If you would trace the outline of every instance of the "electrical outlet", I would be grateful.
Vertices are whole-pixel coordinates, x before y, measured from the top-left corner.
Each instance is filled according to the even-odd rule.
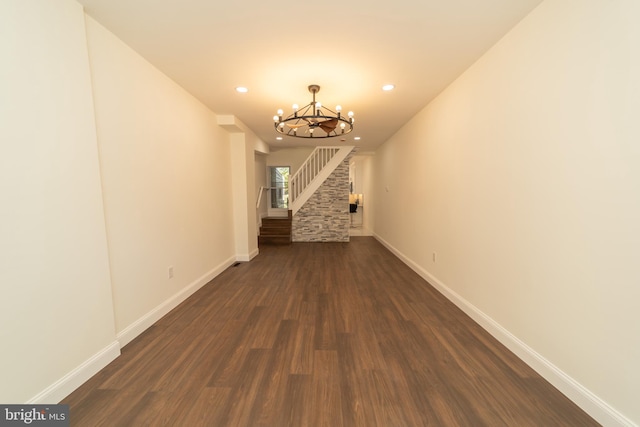
[[[174,277],[174,268],[173,266],[169,266],[168,269],[168,278],[170,279]]]

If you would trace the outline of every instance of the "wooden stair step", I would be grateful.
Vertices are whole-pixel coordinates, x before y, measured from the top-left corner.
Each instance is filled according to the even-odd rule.
[[[260,228],[260,232],[258,238],[258,244],[268,245],[271,244],[277,245],[282,244],[290,244],[292,240],[291,233],[292,222],[291,211],[289,211],[289,217],[267,217],[262,219],[262,224]]]
[[[260,230],[260,235],[263,236],[290,236],[291,234],[291,230],[274,228],[272,229]]]
[[[264,218],[262,221],[262,225],[265,226],[282,227],[286,227],[291,226],[291,220],[286,218],[282,219]]]
[[[281,230],[290,230],[291,228],[291,226],[283,226],[279,225],[275,226],[268,225],[264,225],[260,227],[262,228],[261,229]]]

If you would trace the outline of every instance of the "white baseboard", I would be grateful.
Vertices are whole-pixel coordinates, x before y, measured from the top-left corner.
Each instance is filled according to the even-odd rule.
[[[174,308],[234,263],[238,257],[234,256],[228,259],[196,280],[181,291],[177,293],[117,334],[117,341],[113,342],[56,382],[28,401],[27,404],[46,404],[57,403],[70,394],[120,355],[120,349],[130,342]],[[247,262],[258,254],[257,249],[248,256]]]
[[[70,394],[120,355],[120,346],[118,342],[114,341],[106,347],[41,392],[26,403],[29,404],[47,404],[58,403]]]
[[[237,260],[235,256],[228,259],[190,284],[186,287],[162,303],[117,334],[117,338],[121,347],[125,346],[169,312],[210,281],[231,265]]]
[[[255,250],[248,254],[237,254],[235,260],[239,262],[247,262],[251,260],[256,257],[259,253],[259,248],[256,248]]]
[[[374,238],[387,248],[402,261],[468,315],[482,327],[565,395],[598,422],[604,426],[637,427],[637,425],[550,362],[468,301],[455,292],[422,267],[406,256],[374,232]]]
[[[368,228],[364,227],[350,227],[349,230],[349,235],[352,236],[373,236],[373,234]]]

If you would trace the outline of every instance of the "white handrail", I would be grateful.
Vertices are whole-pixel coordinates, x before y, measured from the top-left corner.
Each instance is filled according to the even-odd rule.
[[[256,205],[256,209],[259,209],[263,192],[265,190],[270,190],[271,188],[272,187],[267,187],[261,186],[258,192],[258,196]]]

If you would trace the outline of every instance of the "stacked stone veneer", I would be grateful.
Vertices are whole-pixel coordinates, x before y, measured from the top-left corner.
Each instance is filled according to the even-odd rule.
[[[292,241],[297,242],[349,242],[350,215],[349,210],[349,158],[352,156],[348,156],[324,182],[320,187],[292,218]]]

